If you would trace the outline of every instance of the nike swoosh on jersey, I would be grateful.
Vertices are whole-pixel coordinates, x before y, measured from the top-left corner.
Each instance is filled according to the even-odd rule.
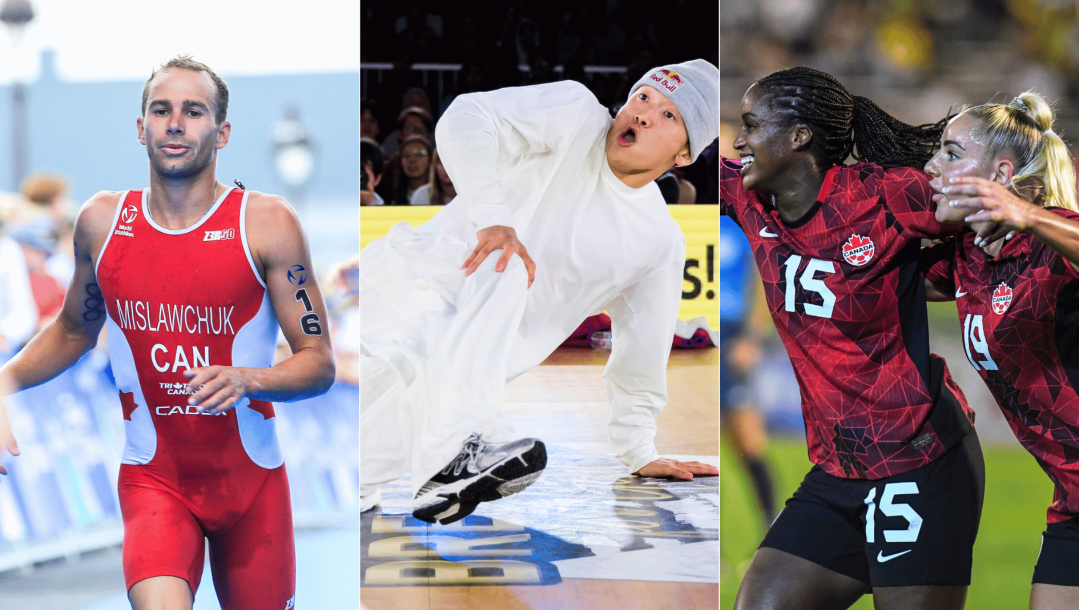
[[[760,230],[759,235],[762,237],[770,237],[774,238],[779,236],[777,234],[771,233],[769,232],[767,227],[765,227]]]
[[[955,296],[957,298],[964,296],[965,296],[969,293],[962,291],[960,290],[962,289],[957,289]]]
[[[878,562],[883,563],[912,551],[914,549],[908,549],[908,550],[891,555],[887,556],[883,556],[883,551],[879,551],[877,558]]]

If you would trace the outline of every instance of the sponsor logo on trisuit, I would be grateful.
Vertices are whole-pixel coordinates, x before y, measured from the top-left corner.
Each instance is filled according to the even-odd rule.
[[[204,241],[216,241],[232,239],[235,237],[235,228],[227,228],[229,229],[210,231],[205,231]]]
[[[123,223],[128,224],[133,223],[136,218],[138,213],[138,209],[136,205],[130,204],[125,207],[121,213],[121,219]]]
[[[133,230],[131,225],[137,217],[138,213],[138,206],[131,204],[123,208],[120,215],[120,222],[117,223],[114,234],[119,235],[133,237]]]

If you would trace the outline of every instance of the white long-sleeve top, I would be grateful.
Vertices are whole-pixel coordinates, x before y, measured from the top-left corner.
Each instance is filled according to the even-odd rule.
[[[527,305],[510,350],[506,379],[512,379],[542,362],[588,316],[607,310],[613,321],[613,349],[603,375],[611,407],[608,436],[618,457],[634,472],[659,457],[653,443],[657,417],[666,404],[666,368],[680,304],[685,256],[685,240],[654,182],[636,190],[616,179],[605,157],[605,138],[612,121],[607,111],[581,83],[563,82],[458,96],[435,128],[440,156],[459,195],[417,232],[436,241],[448,235],[475,247],[477,230],[496,225],[512,226],[536,264],[535,282],[527,292]]]
[[[32,336],[38,320],[38,313],[31,288],[25,257],[20,246],[11,238],[0,235],[0,333],[6,341],[10,350],[18,347]]]

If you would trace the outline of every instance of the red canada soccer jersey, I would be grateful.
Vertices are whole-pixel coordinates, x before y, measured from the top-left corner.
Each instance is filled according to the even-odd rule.
[[[247,193],[232,189],[218,199],[203,219],[188,229],[170,230],[159,226],[149,215],[147,192],[131,191],[122,195],[95,269],[106,311],[110,357],[124,412],[126,442],[122,463],[142,465],[198,504],[220,500],[226,505],[247,506],[244,498],[257,492],[267,469],[280,467],[283,461],[274,428],[275,419],[272,403],[243,399],[235,408],[219,415],[200,414],[187,403],[185,369],[211,365],[270,367],[277,334],[277,321],[266,289],[248,250],[245,229]]]
[[[973,245],[974,233],[969,231],[956,240],[943,243],[925,252],[926,276],[943,292],[955,295],[967,358],[988,386],[1021,444],[1035,457],[1055,485],[1054,500],[1047,512],[1050,524],[1079,516],[1079,383],[1079,276],[1067,261],[1036,238],[1024,232],[1005,244],[995,259]],[[1050,210],[1071,220],[1079,220],[1079,214],[1061,209]]]
[[[788,351],[800,388],[810,459],[835,477],[878,479],[920,468],[940,456],[971,430],[973,416],[961,391],[952,380],[943,359],[929,353],[924,287],[917,268],[920,240],[957,230],[937,224],[930,206],[932,192],[925,173],[908,167],[886,170],[870,163],[834,167],[827,172],[816,206],[794,225],[785,224],[777,211],[758,194],[742,187],[739,164],[724,158],[721,169],[721,211],[738,223],[749,239],[774,323]]]

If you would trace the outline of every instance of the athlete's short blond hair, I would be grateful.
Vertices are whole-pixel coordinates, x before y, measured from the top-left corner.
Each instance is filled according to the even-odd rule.
[[[184,69],[197,72],[204,72],[209,76],[214,85],[215,121],[219,124],[226,120],[229,95],[227,84],[211,69],[206,65],[193,59],[190,55],[178,55],[164,64],[159,68],[154,70],[144,86],[142,96],[142,115],[145,116],[149,99],[150,85],[154,78],[162,71],[170,69]]]

